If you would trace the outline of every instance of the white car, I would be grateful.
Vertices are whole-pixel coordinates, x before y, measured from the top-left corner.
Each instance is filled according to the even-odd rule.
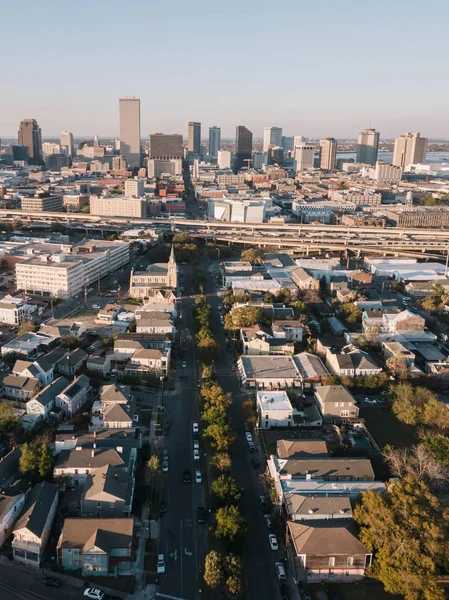
[[[193,432],[197,434],[199,431],[199,426],[197,422],[194,422],[192,426]]]
[[[83,597],[92,599],[93,600],[103,600],[105,594],[102,590],[93,588],[86,588],[84,591]]]
[[[187,363],[186,361],[182,361],[181,366],[183,367],[181,368],[185,368],[187,367]]]
[[[165,561],[164,554],[160,554],[158,555],[157,566],[157,574],[165,574]]]
[[[164,459],[162,463],[162,471],[164,472],[168,472],[169,468],[168,463],[168,458],[164,458]]]
[[[198,440],[194,440],[193,444],[193,448],[199,450],[199,442]]]
[[[369,397],[365,398],[365,403],[372,404],[377,404],[377,400],[376,399],[368,398]]]
[[[200,470],[196,470],[195,473],[195,479],[196,483],[201,484],[202,482],[202,475]]]
[[[247,442],[253,442],[253,440],[251,432],[246,432],[245,435]]]
[[[275,565],[276,574],[278,579],[283,581],[286,580],[286,576],[285,569],[282,563],[280,562],[276,562]]]
[[[92,304],[92,309],[94,309],[99,310],[100,308],[100,306],[95,304],[93,306]]]
[[[200,455],[199,450],[195,448],[193,451],[193,456],[194,460],[200,460]]]
[[[271,549],[275,551],[278,550],[278,542],[275,534],[269,534],[268,538]]]

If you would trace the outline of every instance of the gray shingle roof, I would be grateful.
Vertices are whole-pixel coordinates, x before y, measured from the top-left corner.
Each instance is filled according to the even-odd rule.
[[[27,501],[21,516],[16,524],[14,531],[26,528],[36,536],[41,537],[48,518],[51,507],[57,494],[57,490],[55,486],[45,481],[37,485],[33,488]]]
[[[44,407],[54,400],[55,397],[66,389],[70,383],[65,377],[59,377],[54,381],[41,390],[33,399],[39,402]]]

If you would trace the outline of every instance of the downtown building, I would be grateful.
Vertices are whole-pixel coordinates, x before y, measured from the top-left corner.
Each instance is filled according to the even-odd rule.
[[[218,153],[221,147],[221,127],[214,126],[209,128],[209,154],[210,158],[214,160],[217,159]]]
[[[375,166],[378,157],[379,133],[374,129],[368,128],[358,134],[357,149],[357,155],[356,162]]]
[[[138,218],[144,218],[147,216],[146,211],[146,200],[142,197],[120,196],[91,196],[90,203],[90,214],[94,216],[113,217]]]
[[[170,134],[156,133],[150,135],[149,142],[149,157],[147,163],[148,177],[158,177],[163,173],[174,175],[182,175],[183,142],[181,134]]]
[[[249,168],[252,157],[252,149],[253,135],[251,131],[244,126],[237,126],[236,131],[236,157],[235,168],[237,173],[243,167]]]
[[[140,132],[140,100],[133,97],[127,97],[119,99],[120,125],[120,154],[125,157],[128,165],[132,168],[140,167],[141,163]]]
[[[403,169],[408,166],[414,164],[424,163],[426,158],[427,144],[427,138],[422,138],[419,132],[415,133],[406,133],[395,140],[393,159],[393,165],[396,167],[402,167]]]
[[[25,119],[20,122],[18,133],[18,145],[27,148],[28,154],[28,164],[33,165],[43,165],[42,146],[42,139],[41,130],[36,120],[34,119]]]
[[[336,165],[337,145],[337,141],[333,138],[325,138],[320,141],[320,169],[331,171],[336,169]]]

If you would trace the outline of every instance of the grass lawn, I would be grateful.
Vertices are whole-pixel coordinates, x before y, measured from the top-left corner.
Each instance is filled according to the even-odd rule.
[[[360,416],[365,420],[366,426],[376,442],[381,449],[388,444],[395,447],[410,447],[418,442],[415,433],[412,428],[398,420],[388,407],[369,406],[362,406],[360,410]]]

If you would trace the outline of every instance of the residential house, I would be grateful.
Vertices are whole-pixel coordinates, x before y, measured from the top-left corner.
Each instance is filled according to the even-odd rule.
[[[10,487],[16,480],[19,469],[19,465],[21,453],[20,446],[18,446],[11,451],[0,459],[0,489],[5,489]]]
[[[87,475],[81,496],[80,509],[81,516],[85,517],[108,518],[130,517],[131,513],[134,488],[134,479],[127,474],[125,470],[109,465],[104,466],[93,470]]]
[[[404,360],[407,367],[411,367],[414,363],[415,359],[415,354],[408,348],[401,343],[396,341],[392,341],[388,342],[382,342],[382,351],[383,357],[385,361],[392,357]]]
[[[57,506],[58,498],[57,487],[45,481],[37,485],[32,489],[26,502],[22,513],[15,526],[13,531],[14,537],[12,545],[14,559],[24,562],[30,565],[39,566],[42,559],[55,515]]]
[[[274,337],[284,338],[289,341],[297,342],[301,342],[303,338],[303,332],[304,328],[302,322],[296,319],[287,319],[283,320],[281,319],[277,319],[272,322],[271,328],[273,332]]]
[[[69,385],[69,381],[64,377],[59,377],[44,388],[33,398],[28,401],[26,405],[27,414],[40,415],[44,420],[48,419],[50,413],[55,406],[56,397]]]
[[[328,350],[341,350],[346,344],[346,340],[340,337],[329,334],[323,334],[318,337],[316,341],[316,352],[321,356],[326,357]]]
[[[136,318],[136,333],[164,334],[173,338],[175,334],[176,329],[169,314],[165,312],[160,312],[146,311],[139,314],[139,319]]]
[[[382,368],[379,367],[367,352],[361,350],[351,345],[344,347],[341,353],[337,353],[331,350],[327,352],[326,361],[326,365],[332,373],[338,376],[350,376],[348,377],[375,375],[382,372]]]
[[[344,482],[361,481],[374,481],[374,474],[370,460],[365,458],[349,458],[345,457],[341,458],[327,457],[312,457],[297,459],[282,459],[272,456],[267,461],[271,477],[275,480],[309,480]]]
[[[127,575],[132,575],[135,568],[134,527],[134,518],[89,518],[85,519],[71,518],[65,519],[63,528],[57,544],[58,564],[65,570],[80,570],[83,577]]]
[[[167,377],[169,373],[170,362],[169,359],[170,353],[164,350],[154,349],[142,349],[136,351],[126,363],[124,371],[125,375],[137,377],[142,377],[149,373],[155,374],[157,376],[163,376]]]
[[[171,340],[164,334],[127,333],[123,334],[119,334],[117,339],[114,343],[114,350],[110,360],[125,363],[137,352],[143,349],[153,349],[162,350],[167,356],[168,360],[170,360],[171,348]]]
[[[25,360],[17,360],[14,365],[12,371],[13,374],[28,377],[37,378],[40,382],[41,386],[44,387],[53,381],[55,367],[59,360],[64,356],[65,352],[63,348],[59,347],[49,353],[41,356],[33,362]]]
[[[111,429],[95,430],[92,432],[79,435],[71,433],[57,433],[55,438],[54,447],[55,456],[63,450],[73,450],[78,447],[82,449],[90,450],[97,448],[119,448],[117,447],[139,449],[141,446],[141,435],[139,429],[133,428],[125,429]]]
[[[433,294],[435,290],[435,285],[441,285],[445,289],[446,293],[449,292],[449,280],[445,278],[441,279],[434,279],[426,281],[412,281],[408,282],[405,286],[405,291],[409,296],[413,297],[422,298]]]
[[[267,303],[263,301],[248,301],[244,303],[240,302],[234,303],[232,310],[239,308],[248,307],[257,307],[261,309],[264,315],[273,321],[278,320],[295,320],[295,314],[293,308],[287,307],[281,303]]]
[[[384,313],[382,327],[383,331],[395,334],[402,334],[407,332],[424,331],[425,327],[425,319],[419,315],[408,310],[404,310],[396,314]]]
[[[38,391],[40,387],[40,383],[37,378],[12,374],[5,376],[3,380],[3,392],[6,398],[19,403],[24,403],[35,395]]]
[[[286,392],[284,391],[258,391],[256,400],[259,425],[262,429],[267,429],[275,427],[291,427],[293,423],[293,408]]]
[[[292,440],[282,439],[277,441],[277,457],[281,459],[292,459],[311,458],[328,457],[327,443],[323,440],[311,439]]]
[[[320,291],[320,282],[318,278],[311,276],[304,268],[300,267],[290,272],[291,279],[300,290],[309,290]]]
[[[359,541],[351,524],[344,524],[338,520],[325,522],[319,520],[302,523],[288,521],[288,551],[293,560],[294,567],[292,575],[295,582],[317,583],[327,581],[357,581],[364,577],[366,569],[372,564],[372,553]]]
[[[290,493],[284,495],[284,509],[288,521],[299,522],[297,521],[341,520],[339,519],[351,520],[353,516],[350,499],[346,496],[335,497],[315,496],[304,496],[300,494]]]
[[[348,274],[348,281],[354,289],[363,289],[370,288],[372,284],[372,280],[373,278],[372,274],[368,273],[364,271],[355,271]]]
[[[68,385],[64,390],[57,394],[55,401],[55,405],[64,411],[65,415],[70,417],[77,413],[88,400],[91,397],[92,389],[89,378],[85,375],[81,375]]]
[[[70,319],[62,319],[60,320],[52,319],[41,326],[39,331],[46,334],[59,338],[69,335],[80,339],[86,330],[86,323],[81,321],[74,321]]]
[[[344,423],[358,418],[359,414],[359,409],[356,405],[356,400],[345,386],[341,385],[327,385],[315,388],[315,397],[316,403],[325,423]]]
[[[22,510],[25,502],[25,492],[9,488],[11,489],[0,489],[0,548],[12,532],[12,529]]]
[[[43,333],[37,333],[27,332],[6,343],[1,346],[1,353],[3,356],[9,353],[14,353],[22,355],[26,358],[34,360],[41,355],[48,351],[48,347],[55,342],[57,338]]]
[[[248,355],[285,355],[294,353],[294,343],[287,340],[285,334],[282,338],[279,334],[276,336],[271,327],[259,324],[252,327],[241,328],[240,335],[243,345],[244,353]]]
[[[298,368],[301,380],[302,386],[305,389],[311,389],[324,384],[326,380],[330,375],[329,371],[326,368],[321,359],[317,356],[308,352],[303,352],[294,356],[294,361]]]
[[[265,390],[273,390],[297,388],[301,387],[301,376],[297,365],[291,356],[241,356],[238,362],[238,368],[242,384],[248,388],[255,388]]]
[[[118,315],[123,309],[122,305],[116,304],[107,303],[105,307],[99,310],[95,320],[100,324],[109,325],[113,324],[113,322],[117,320]]]
[[[67,377],[73,377],[77,375],[83,368],[87,360],[88,355],[85,351],[80,348],[75,349],[67,351],[63,358],[58,362],[57,367],[58,372]]]
[[[73,449],[69,450],[62,450],[57,454],[54,472],[54,477],[67,476],[73,485],[84,484],[87,477],[93,470],[108,465],[118,467],[126,471],[130,477],[134,473],[137,451],[135,447],[130,447],[118,446],[110,448],[106,447],[97,448],[95,444],[92,449],[77,446]]]
[[[332,281],[330,287],[331,291],[334,293],[337,300],[343,303],[353,301],[355,298],[355,291],[350,289],[349,288],[346,282],[336,281]]]
[[[86,362],[86,368],[89,373],[101,375],[104,378],[111,369],[111,358],[110,354],[105,356],[89,356]]]
[[[171,290],[159,289],[150,290],[150,288],[147,293],[147,303],[135,310],[136,320],[137,320],[142,316],[145,311],[149,311],[166,312],[176,317],[177,313],[177,298],[175,292]]]

